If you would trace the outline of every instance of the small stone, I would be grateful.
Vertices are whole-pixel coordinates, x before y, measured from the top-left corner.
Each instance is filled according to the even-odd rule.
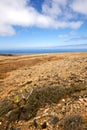
[[[41,127],[43,128],[41,129],[46,129],[47,125],[46,122],[44,122]]]
[[[65,99],[62,99],[62,102],[65,102]]]
[[[61,112],[63,115],[65,113],[66,109],[65,105],[64,107],[63,105]]]
[[[38,126],[38,122],[37,124],[36,118],[33,122],[34,127],[37,128]]]
[[[59,118],[55,116],[54,118],[53,116],[52,123],[52,124],[56,125],[58,123],[59,119]]]
[[[0,122],[0,126],[2,123],[3,122]]]
[[[81,98],[78,100],[81,102],[83,102],[83,99]]]
[[[44,113],[45,113],[50,109],[48,108],[46,109],[45,109]]]
[[[58,107],[61,107],[61,104],[58,104]]]
[[[50,114],[52,116],[54,116],[58,114],[52,111]]]
[[[87,98],[84,98],[84,101],[87,102]]]

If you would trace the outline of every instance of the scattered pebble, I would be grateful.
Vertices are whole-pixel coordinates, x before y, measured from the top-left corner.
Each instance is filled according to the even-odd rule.
[[[62,99],[62,102],[65,102],[65,99]]]
[[[33,122],[34,127],[37,128],[38,126],[38,122],[37,124],[36,118]]]
[[[46,129],[47,128],[47,124],[48,123],[44,122],[41,127],[43,128],[41,129]]]
[[[59,118],[55,116],[54,118],[53,116],[52,123],[54,125],[56,125],[58,123],[59,119]]]

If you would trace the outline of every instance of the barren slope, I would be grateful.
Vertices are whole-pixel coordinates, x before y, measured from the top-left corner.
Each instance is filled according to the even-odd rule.
[[[1,99],[0,110],[1,114],[0,115],[1,120],[0,125],[1,130],[32,130],[36,129],[39,130],[43,129],[50,130],[83,130],[81,129],[87,130],[87,53],[63,53],[59,54],[49,54],[39,55],[11,56],[0,56],[0,101]],[[4,105],[8,105],[5,109]]]

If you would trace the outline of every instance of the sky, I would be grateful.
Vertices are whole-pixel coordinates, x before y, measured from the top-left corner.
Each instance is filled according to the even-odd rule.
[[[0,50],[7,49],[19,49],[38,48],[48,48],[65,47],[70,48],[68,47],[75,48],[87,48],[87,0],[0,0]]]

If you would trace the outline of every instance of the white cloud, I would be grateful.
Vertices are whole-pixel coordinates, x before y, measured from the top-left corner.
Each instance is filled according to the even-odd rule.
[[[86,15],[87,15],[87,0],[73,0],[72,5],[71,3],[71,7],[73,10],[74,11],[78,13],[80,13]]]
[[[74,38],[79,37],[76,31],[77,30],[73,30],[67,34],[59,34],[58,36],[59,38],[63,38],[66,39],[64,38],[76,37]]]
[[[50,0],[47,2],[48,0],[46,0],[42,6],[42,11],[43,13],[38,12],[35,8],[30,6],[29,1],[31,0],[0,0],[0,35],[8,35],[6,36],[14,35],[16,33],[14,27],[14,26],[18,26],[27,27],[34,26],[42,28],[53,28],[57,29],[60,28],[72,28],[76,29],[80,27],[82,25],[82,21],[75,21],[73,20],[72,22],[67,19],[66,20],[62,20],[59,16],[62,16],[64,12],[63,12],[62,8],[65,8],[67,3],[67,0]]]
[[[85,35],[81,35],[83,36],[74,37],[69,40],[70,41],[76,41],[87,40],[87,36]]]
[[[58,37],[63,39],[64,37],[64,39],[68,37],[68,35],[66,34],[61,34],[59,35],[58,36]]]
[[[56,18],[58,16],[62,14],[62,8],[61,10],[60,6],[65,6],[67,2],[67,0],[45,0],[45,1],[42,7],[43,12],[47,15],[52,16],[50,17],[55,17]]]
[[[10,36],[15,35],[16,32],[15,31],[12,26],[4,24],[5,25],[0,24],[0,36]]]

